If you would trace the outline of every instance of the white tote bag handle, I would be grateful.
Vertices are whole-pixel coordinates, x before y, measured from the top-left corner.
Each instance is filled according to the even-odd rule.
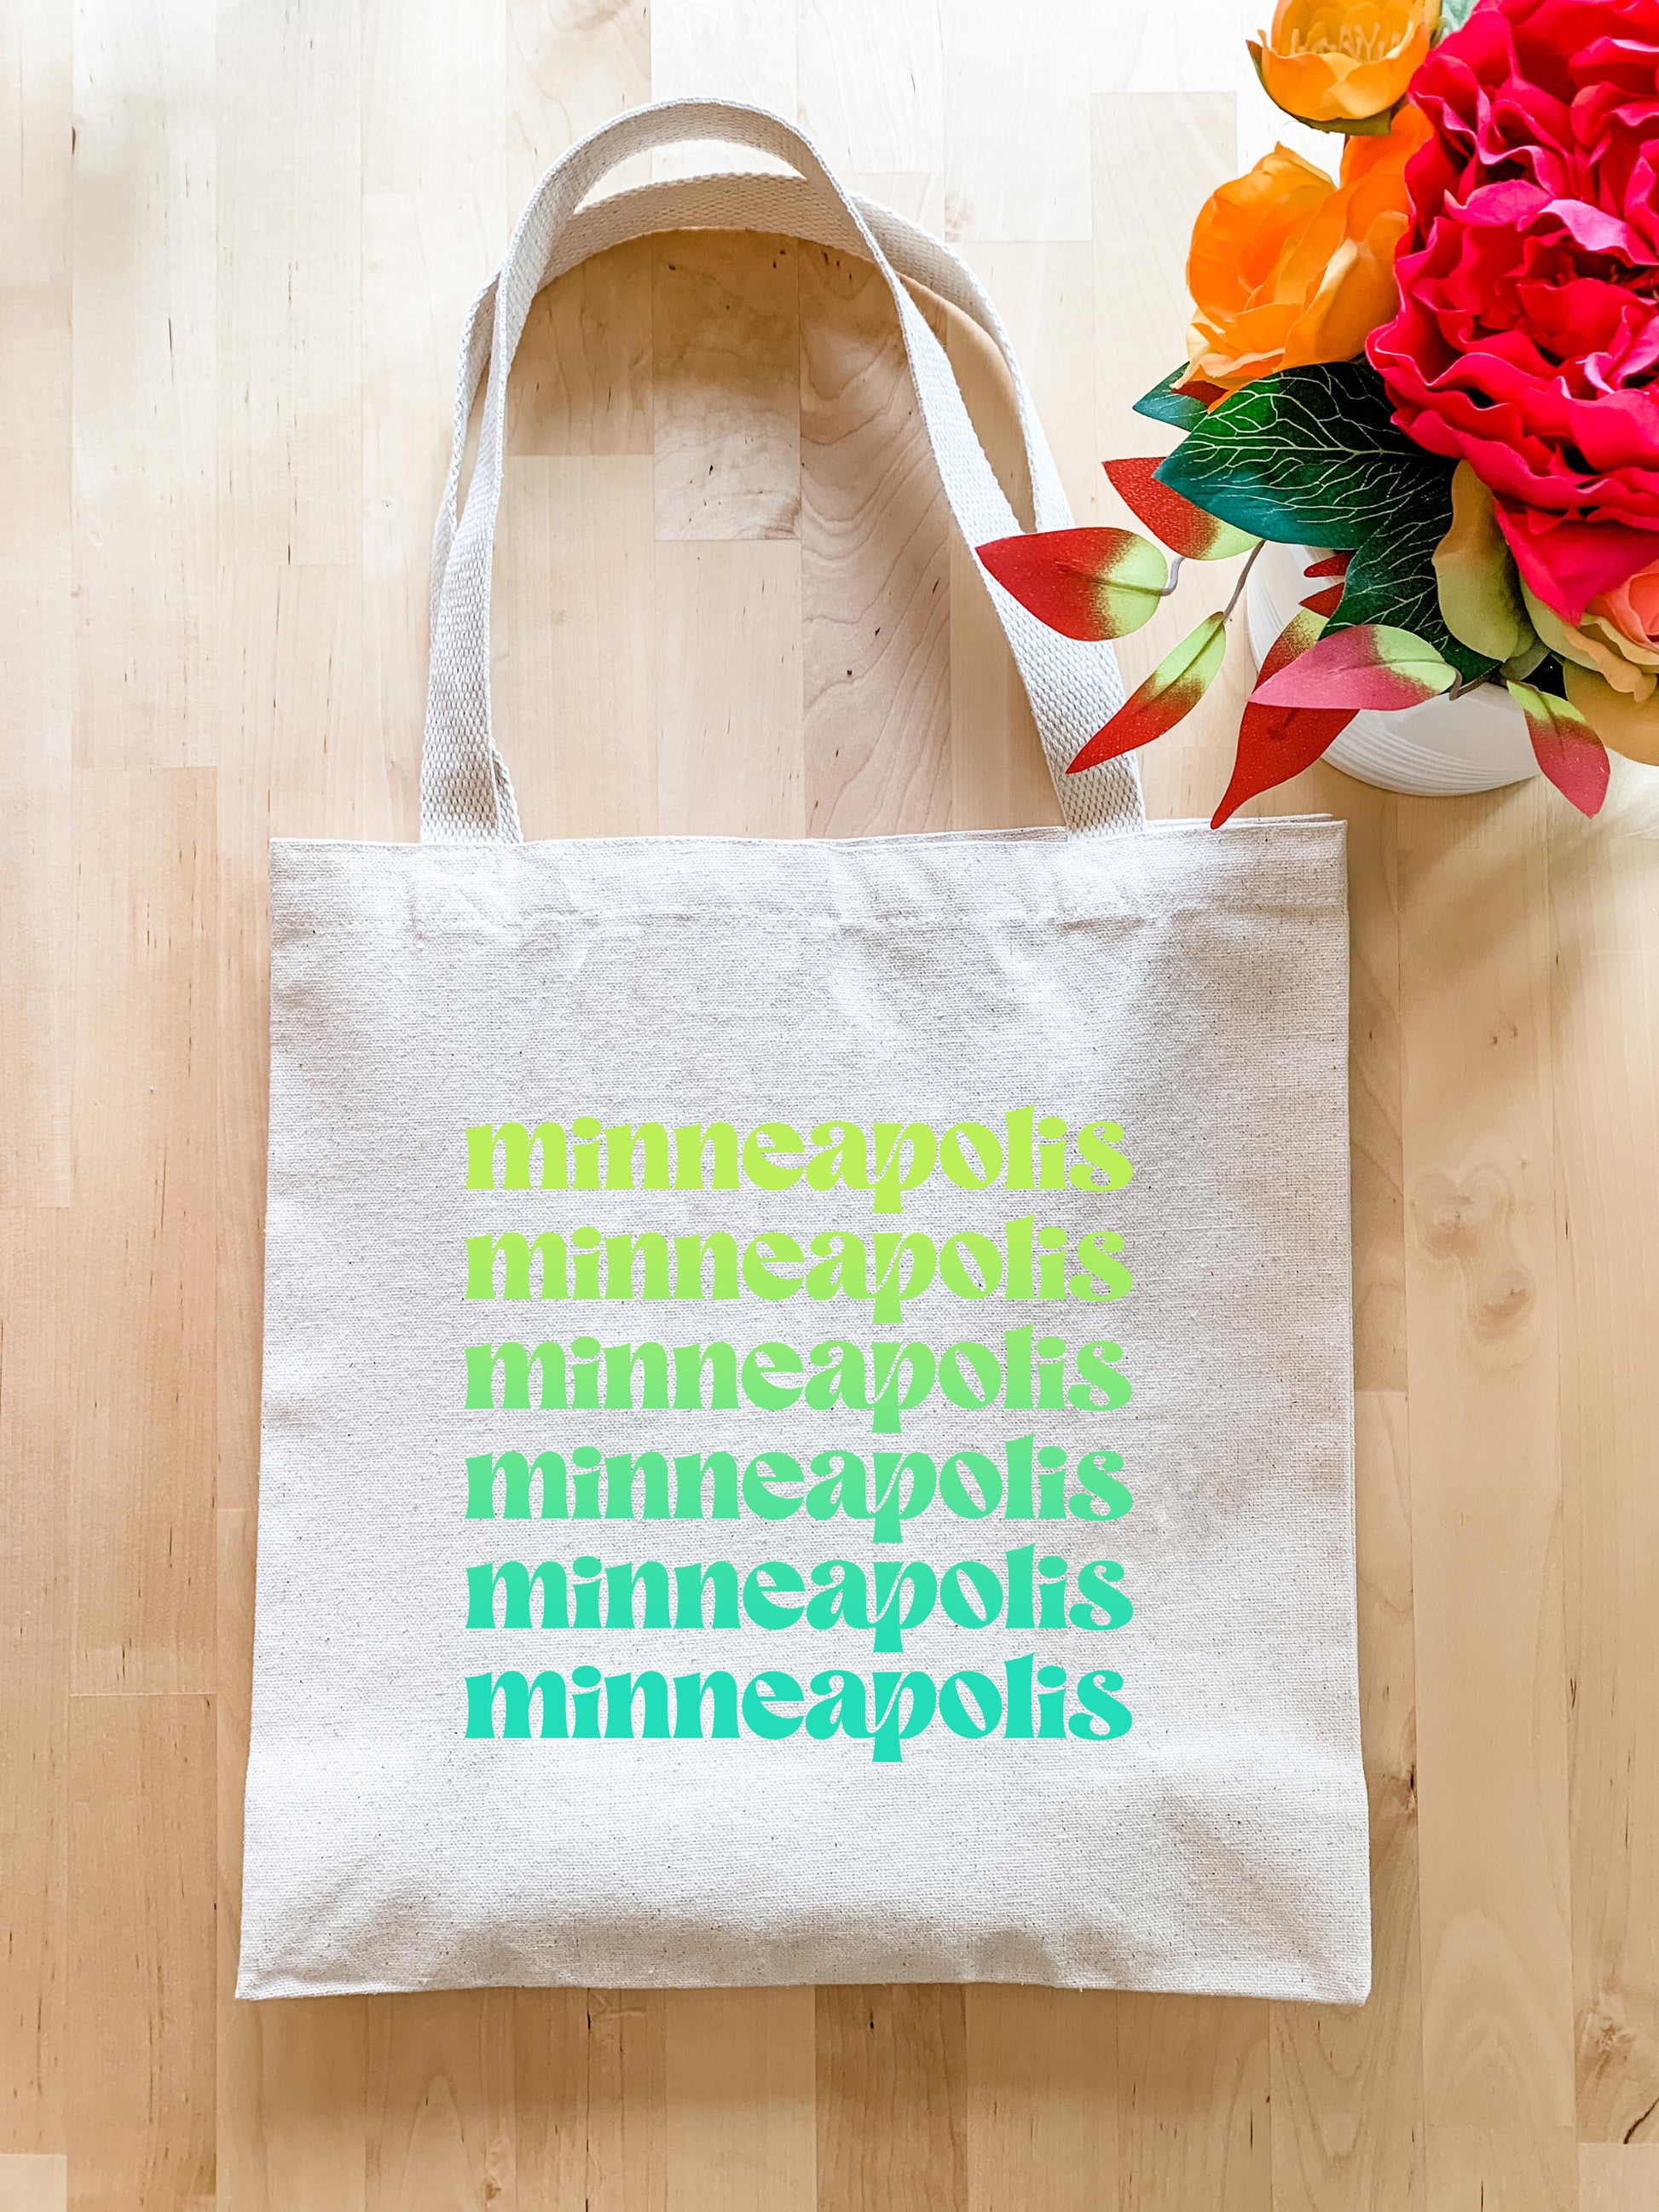
[[[969,546],[1015,533],[1021,528],[978,441],[947,356],[900,278],[921,283],[970,316],[996,343],[1013,380],[1039,530],[1067,527],[1073,517],[1004,328],[971,270],[939,242],[890,211],[845,192],[799,130],[763,109],[683,100],[635,110],[593,131],[548,170],[520,219],[501,268],[475,301],[462,346],[451,465],[434,538],[430,678],[422,777],[422,838],[433,842],[520,842],[521,836],[510,780],[492,738],[489,688],[489,606],[494,532],[502,481],[507,375],[532,300],[544,285],[590,255],[637,236],[681,228],[755,228],[804,237],[870,260],[884,277],[896,305],[921,416],[954,517]],[[1134,830],[1145,821],[1137,772],[1131,757],[1069,777],[1066,765],[1124,697],[1110,646],[1080,644],[1052,633],[988,577],[985,580],[1020,671],[1069,830]],[[581,203],[610,168],[647,149],[699,139],[740,144],[792,163],[799,176],[716,175],[647,186],[583,209]],[[489,375],[477,458],[464,511],[456,513],[468,418],[487,365]]]

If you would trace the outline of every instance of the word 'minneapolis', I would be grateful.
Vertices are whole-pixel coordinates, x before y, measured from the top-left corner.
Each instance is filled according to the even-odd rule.
[[[1006,1112],[1000,1125],[962,1120],[939,1131],[923,1121],[876,1121],[868,1133],[861,1124],[825,1120],[805,1133],[781,1120],[760,1122],[741,1137],[729,1121],[669,1127],[659,1121],[604,1126],[593,1116],[561,1122],[483,1124],[467,1129],[468,1190],[664,1191],[757,1189],[869,1192],[875,1213],[900,1214],[905,1196],[939,1176],[960,1190],[1111,1192],[1130,1181],[1133,1167],[1120,1149],[1124,1132],[1114,1121],[1092,1121],[1072,1133],[1065,1120],[1027,1106]]]
[[[465,1131],[467,1191],[564,1194],[577,1218],[467,1237],[464,1296],[468,1301],[759,1301],[775,1326],[787,1302],[863,1301],[872,1328],[915,1327],[905,1309],[932,1289],[963,1299],[1101,1304],[1133,1290],[1119,1233],[1042,1223],[1042,1194],[1106,1196],[1134,1176],[1115,1121],[1068,1121],[1027,1104],[989,1120],[786,1122],[540,1121],[479,1123]],[[498,1635],[581,1636],[617,1629],[666,1637],[726,1629],[794,1640],[860,1634],[884,1656],[936,1616],[955,1632],[1093,1637],[1133,1617],[1121,1562],[1038,1553],[1031,1543],[939,1565],[924,1559],[604,1561],[578,1540],[572,1559],[488,1559],[466,1569],[466,1627]],[[934,1398],[965,1413],[1105,1413],[1129,1400],[1120,1346],[1094,1337],[1079,1346],[1021,1323],[994,1341],[902,1340],[601,1344],[580,1325],[568,1340],[469,1346],[463,1403],[473,1412],[629,1415],[751,1409],[845,1421],[860,1414],[880,1439]],[[939,1461],[921,1451],[860,1451],[810,1434],[757,1452],[602,1449],[598,1443],[469,1453],[464,1511],[468,1521],[510,1521],[550,1522],[725,1519],[865,1522],[878,1547],[902,1544],[907,1524],[934,1506],[958,1520],[1117,1521],[1133,1504],[1116,1453],[1006,1440],[996,1458],[965,1441]],[[727,1671],[666,1673],[539,1667],[467,1674],[466,1735],[553,1740],[861,1738],[884,1765],[933,1723],[956,1738],[1105,1742],[1132,1725],[1117,1674],[1092,1667],[1076,1678],[1028,1653],[935,1679],[915,1669],[859,1672],[811,1670],[809,1686],[774,1665],[743,1686]],[[745,1192],[780,1198],[799,1233],[667,1219],[645,1199],[627,1231],[584,1223],[579,1194]],[[953,1231],[818,1226],[835,1194],[865,1194],[876,1217],[902,1216],[908,1198],[930,1183],[1003,1205],[1012,1218]]]

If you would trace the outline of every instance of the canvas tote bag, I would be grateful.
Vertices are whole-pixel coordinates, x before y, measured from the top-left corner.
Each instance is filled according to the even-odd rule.
[[[867,258],[891,289],[923,420],[955,517],[971,544],[1017,529],[908,279],[955,303],[992,337],[1013,374],[1039,528],[1069,520],[1055,471],[995,313],[962,263],[901,218],[844,192],[793,127],[752,109],[678,102],[625,116],[574,148],[540,185],[467,331],[437,555],[419,845],[283,840],[272,846],[271,1100],[257,1632],[239,1992],[252,1996],[543,1982],[619,1985],[985,1978],[1357,2002],[1369,1986],[1366,1811],[1358,1733],[1352,1498],[1344,844],[1331,820],[1147,824],[1132,763],[1067,778],[1065,766],[1122,696],[1109,650],[1057,639],[991,587],[1061,793],[1065,830],[789,842],[676,836],[524,842],[489,720],[489,597],[508,370],[532,295],[548,279],[617,240],[676,226],[780,229]],[[670,140],[718,138],[781,156],[796,175],[700,178],[582,204],[613,163]],[[476,468],[457,512],[469,410],[488,370]]]

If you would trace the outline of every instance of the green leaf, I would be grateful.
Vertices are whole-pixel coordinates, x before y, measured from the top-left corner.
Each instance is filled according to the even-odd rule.
[[[1452,635],[1477,653],[1490,653],[1504,666],[1537,647],[1531,665],[1543,652],[1523,602],[1513,556],[1497,520],[1493,494],[1466,461],[1456,462],[1451,481],[1452,520],[1434,556],[1438,604]]]
[[[1610,768],[1603,739],[1576,702],[1547,694],[1522,682],[1510,680],[1507,690],[1523,713],[1535,758],[1542,773],[1583,815],[1595,817],[1604,802],[1610,778]]]
[[[1222,665],[1227,647],[1225,613],[1213,611],[1170,651],[1124,704],[1086,744],[1069,764],[1067,774],[1079,773],[1152,742],[1182,720],[1200,700]]]
[[[1187,431],[1205,419],[1206,410],[1200,400],[1185,396],[1174,388],[1177,384],[1192,380],[1193,371],[1184,361],[1135,403],[1133,410]]]
[[[1453,461],[1426,453],[1395,426],[1382,380],[1366,362],[1358,360],[1290,369],[1251,383],[1204,416],[1158,471],[1158,479],[1236,527],[1278,542],[1327,547],[1353,554],[1333,629],[1370,623],[1407,630],[1422,638],[1467,678],[1485,676],[1495,663],[1454,638],[1441,616],[1433,556],[1451,523]]]
[[[1439,21],[1435,36],[1436,44],[1462,27],[1480,0],[1442,0]]]
[[[1454,669],[1419,638],[1391,626],[1366,623],[1339,630],[1328,627],[1319,638],[1273,673],[1260,678],[1249,703],[1279,707],[1338,708],[1390,713],[1407,710],[1451,689],[1456,679]]]

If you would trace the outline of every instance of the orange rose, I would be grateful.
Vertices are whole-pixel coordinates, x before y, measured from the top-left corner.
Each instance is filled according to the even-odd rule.
[[[1283,110],[1318,127],[1341,130],[1379,118],[1405,97],[1413,75],[1429,52],[1439,15],[1439,0],[1279,0],[1270,32],[1248,46],[1267,95]]]
[[[1402,173],[1407,161],[1430,133],[1422,112],[1408,105],[1401,108],[1386,135],[1349,137],[1343,149],[1340,183],[1283,145],[1273,148],[1248,174],[1221,187],[1203,206],[1194,228],[1186,276],[1197,308],[1187,340],[1193,375],[1229,392],[1285,368],[1352,358],[1360,354],[1368,334],[1395,310],[1395,255],[1409,219]]]

